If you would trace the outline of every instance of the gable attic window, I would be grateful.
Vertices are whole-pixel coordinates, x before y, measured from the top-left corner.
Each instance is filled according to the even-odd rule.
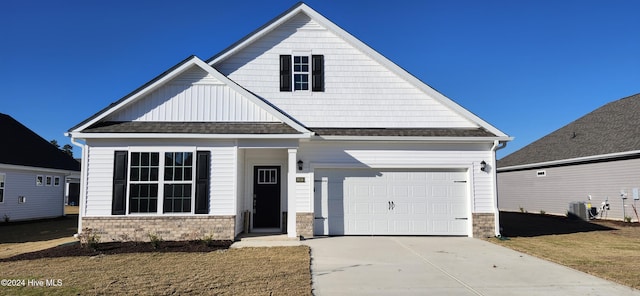
[[[310,87],[313,92],[324,92],[324,55],[306,55],[298,54],[296,55],[280,55],[280,91],[285,92],[298,92],[309,91]]]

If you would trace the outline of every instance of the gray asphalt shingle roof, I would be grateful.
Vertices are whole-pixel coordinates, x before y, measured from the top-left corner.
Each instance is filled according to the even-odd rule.
[[[10,116],[5,114],[0,113],[0,127],[6,140],[0,147],[0,163],[5,164],[34,167],[76,171],[80,171],[80,164],[72,157],[62,151]]]
[[[148,122],[134,121],[132,122],[108,122],[97,124],[86,129],[82,132],[91,133],[174,133],[197,134],[300,134],[300,132],[289,126],[283,123],[273,123],[265,122],[261,123],[247,122]]]
[[[506,156],[498,161],[498,167],[506,167],[577,158],[607,154],[640,150],[640,93],[607,104],[532,143],[513,153]]]
[[[482,128],[472,129],[439,128],[438,128],[309,128],[320,136],[390,136],[413,137],[495,137],[496,135]]]

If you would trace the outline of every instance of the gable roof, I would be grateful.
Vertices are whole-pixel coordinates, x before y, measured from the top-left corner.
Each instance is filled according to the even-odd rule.
[[[278,109],[274,106],[242,87],[207,64],[196,56],[190,56],[173,67],[153,79],[134,91],[117,101],[111,104],[97,113],[73,127],[69,131],[73,136],[82,133],[102,133],[108,132],[103,126],[109,126],[114,127],[116,123],[112,122],[105,122],[108,116],[134,102],[141,99],[146,95],[159,88],[193,67],[198,67],[257,105],[271,114],[279,120],[297,134],[308,134],[312,133],[301,124]],[[145,125],[154,125],[154,127],[145,127],[141,129],[153,133],[158,133],[161,129],[157,128],[158,123],[142,123],[135,125],[138,127]],[[185,133],[194,133],[195,129],[191,128],[190,131],[185,131]],[[122,129],[110,131],[115,133],[122,132]],[[210,133],[215,130],[209,128]],[[200,126],[199,130],[205,131]],[[175,128],[173,132],[178,132]]]
[[[10,116],[5,114],[0,113],[0,125],[5,137],[8,141],[0,146],[0,164],[4,164],[44,168],[74,171],[80,171],[80,164],[72,157],[57,148],[48,141],[44,139],[25,126],[20,123]]]
[[[436,100],[475,124],[481,129],[488,131],[501,140],[509,142],[512,138],[440,93],[385,57],[373,49],[308,6],[304,2],[299,2],[286,11],[230,46],[221,52],[207,60],[207,63],[214,67],[226,59],[250,45],[288,21],[302,13],[329,30],[394,73]]]
[[[513,153],[506,156],[498,161],[498,170],[507,170],[531,167],[583,161],[596,158],[606,158],[617,157],[632,154],[640,154],[640,117],[637,112],[640,108],[640,93],[607,104],[595,110]]]

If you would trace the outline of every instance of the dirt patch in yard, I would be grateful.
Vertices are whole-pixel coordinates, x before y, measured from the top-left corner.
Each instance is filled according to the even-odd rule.
[[[0,287],[0,294],[9,295],[311,295],[310,255],[308,246],[287,247],[226,249],[210,252],[150,252],[107,255],[48,258],[0,262],[3,278],[13,280],[14,286]]]
[[[82,245],[78,242],[73,242],[33,252],[27,252],[13,256],[8,258],[0,259],[0,262],[16,261],[21,260],[29,260],[45,258],[70,257],[74,257],[83,256],[87,257],[103,255],[125,254],[130,253],[140,253],[157,252],[161,253],[172,252],[209,252],[227,249],[234,242],[230,241],[162,241],[155,244],[150,242],[121,242],[101,243],[94,246]]]

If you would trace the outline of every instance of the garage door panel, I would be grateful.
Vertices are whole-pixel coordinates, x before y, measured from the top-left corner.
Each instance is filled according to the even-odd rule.
[[[468,231],[468,220],[456,220],[456,218],[468,218],[468,194],[467,173],[441,170],[435,171],[405,170],[347,169],[316,169],[316,179],[328,177],[328,213],[328,233],[334,235],[350,234],[361,235],[377,234],[419,235],[466,235]],[[316,199],[320,194],[316,193]]]

